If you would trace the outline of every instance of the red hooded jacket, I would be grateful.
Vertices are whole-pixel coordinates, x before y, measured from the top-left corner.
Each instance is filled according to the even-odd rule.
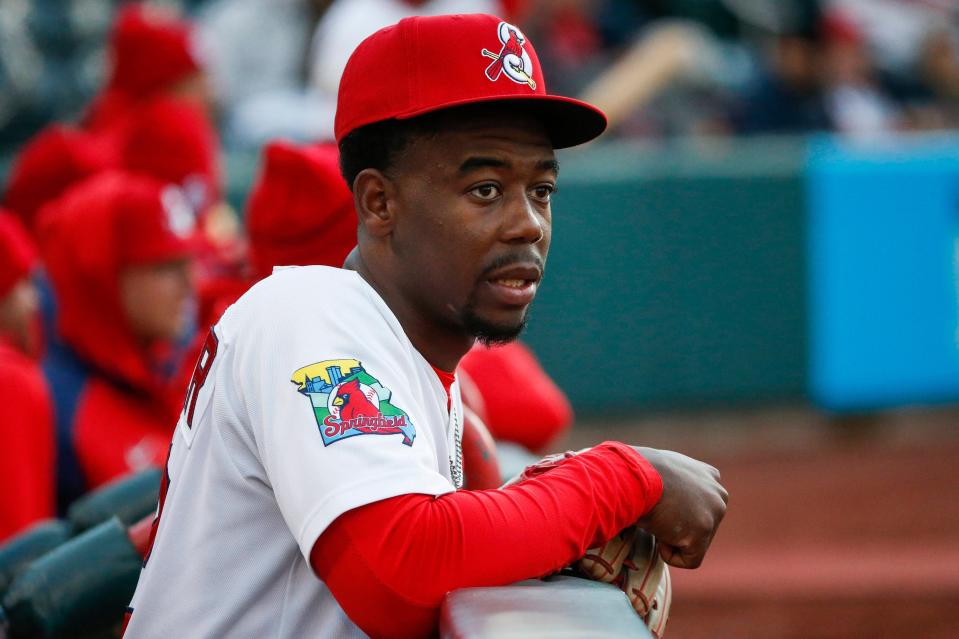
[[[86,489],[149,465],[162,463],[184,392],[173,381],[175,346],[169,343],[143,344],[133,333],[121,308],[119,278],[123,268],[188,255],[193,219],[184,201],[179,209],[170,205],[170,195],[179,193],[176,188],[145,177],[111,171],[82,182],[42,212],[40,223],[41,248],[60,309],[57,320],[59,339],[51,344],[43,366],[55,401],[58,441],[58,474],[61,505]]]

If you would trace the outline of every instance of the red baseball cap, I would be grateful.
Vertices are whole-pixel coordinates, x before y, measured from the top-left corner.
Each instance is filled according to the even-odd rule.
[[[359,45],[350,58],[340,80],[334,130],[337,143],[353,130],[371,123],[392,119],[403,120],[450,107],[487,102],[516,102],[534,110],[546,126],[555,148],[574,146],[598,137],[606,128],[606,117],[598,108],[574,99],[548,94],[540,64],[531,44],[520,29],[492,15],[470,14],[406,18],[371,35]]]
[[[64,277],[109,280],[122,267],[160,262],[189,257],[195,251],[193,242],[195,217],[182,191],[174,185],[166,184],[148,176],[116,170],[102,173],[83,182],[44,208],[41,213],[39,227],[42,251],[48,271],[68,274]]]
[[[114,205],[117,209],[118,264],[122,266],[150,264],[169,260],[190,258],[195,252],[194,230],[195,217],[191,206],[183,191],[176,186],[145,179],[141,182],[131,179],[122,192],[115,194]]]

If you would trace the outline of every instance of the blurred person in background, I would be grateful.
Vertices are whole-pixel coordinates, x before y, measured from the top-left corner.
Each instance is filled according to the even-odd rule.
[[[722,2],[707,3],[678,0],[536,0],[528,12],[527,31],[542,43],[541,63],[559,79],[564,91],[579,93],[581,99],[598,104],[608,114],[612,133],[626,136],[661,137],[703,134],[722,135],[730,133],[727,93],[738,91],[754,71],[748,51],[734,36],[738,36],[739,20]]]
[[[194,104],[178,98],[158,97],[145,104],[122,125],[124,130],[119,138],[121,162],[124,169],[178,186],[185,195],[196,220],[200,253],[199,276],[203,279],[235,272],[242,258],[243,247],[240,238],[240,226],[234,212],[223,200],[222,175],[219,138],[216,128],[206,113]]]
[[[46,204],[58,198],[73,186],[96,174],[119,166],[119,159],[115,147],[100,136],[69,125],[56,123],[48,126],[25,144],[14,160],[4,197],[4,205],[17,216],[35,242],[37,238],[37,224],[38,214]],[[50,342],[55,334],[56,300],[44,271],[40,269],[35,279],[40,301],[43,337],[45,343]]]
[[[53,418],[47,386],[37,361],[42,347],[37,325],[38,317],[38,296],[30,277],[35,260],[34,248],[18,221],[8,212],[0,210],[0,405],[3,411],[0,428],[3,444],[0,448],[0,483],[5,487],[0,493],[0,543],[36,521],[54,516],[54,445]]]
[[[899,127],[898,109],[885,92],[879,81],[876,65],[861,30],[850,17],[835,8],[825,13],[820,25],[823,41],[823,76],[825,105],[832,129],[844,134],[859,137],[887,134]]]
[[[955,21],[959,7],[947,0],[823,0],[826,11],[837,11],[854,23],[861,33],[878,69],[886,76],[902,77],[913,74],[927,36],[931,33],[947,27]]]
[[[787,4],[793,8],[764,21],[747,14],[747,19],[754,18],[754,28],[765,34],[760,40],[760,51],[763,62],[756,79],[741,97],[733,115],[738,132],[750,134],[793,134],[811,131],[825,131],[832,128],[824,97],[822,71],[822,34],[820,29],[822,10],[819,2],[813,0],[803,1],[796,0]]]
[[[291,138],[302,141],[332,138],[332,102],[307,88],[310,43],[317,22],[332,0],[211,0],[203,6],[197,16],[198,33],[205,55],[213,92],[224,123],[224,137],[228,145],[243,147],[258,146],[273,138]]]
[[[928,33],[924,40],[918,61],[919,76],[927,90],[911,101],[909,112],[915,127],[921,129],[959,127],[959,33],[955,28],[948,25],[941,25]]]
[[[176,346],[189,322],[193,289],[191,270],[194,215],[180,189],[141,175],[115,171],[95,176],[78,185],[43,210],[40,222],[41,250],[58,303],[58,339],[51,344],[43,364],[56,411],[58,500],[61,508],[89,488],[145,467],[162,463],[185,391],[176,375],[182,354]]]
[[[910,1],[898,0],[831,0],[830,5],[844,14],[855,24],[874,61],[881,82],[901,106],[903,127],[922,130],[952,128],[959,126],[959,50],[957,43],[959,31],[959,7],[956,3],[937,0]]]
[[[108,46],[109,70],[107,83],[90,106],[85,118],[85,126],[92,131],[122,131],[119,125],[146,103],[158,97],[172,97],[186,101],[207,112],[212,108],[207,79],[196,44],[192,24],[167,8],[143,2],[134,2],[123,5],[116,17]]]
[[[213,104],[204,63],[199,53],[193,24],[170,11],[152,4],[135,2],[124,5],[117,15],[109,45],[111,70],[107,84],[91,106],[86,117],[86,127],[115,146],[123,168],[178,185],[183,189],[199,222],[200,236],[206,240],[201,251],[201,277],[218,276],[220,271],[234,269],[242,252],[236,215],[222,202],[222,177],[219,134],[213,119]]]
[[[16,215],[29,233],[35,237],[35,222],[37,214],[45,204],[57,198],[71,186],[92,175],[116,166],[118,162],[114,148],[100,137],[72,126],[61,124],[51,124],[24,145],[14,160],[3,201],[4,206]]]
[[[249,238],[249,255],[254,280],[269,276],[274,266],[293,265],[325,265],[340,268],[357,241],[357,220],[351,192],[340,174],[338,149],[335,144],[298,145],[278,140],[264,148],[262,169],[248,199],[246,221]]]

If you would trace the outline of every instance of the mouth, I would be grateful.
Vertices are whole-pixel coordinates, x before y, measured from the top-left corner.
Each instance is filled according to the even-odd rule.
[[[535,296],[542,274],[542,269],[533,264],[515,264],[506,268],[498,269],[489,274],[485,281],[498,301],[504,305],[520,307],[530,304]]]

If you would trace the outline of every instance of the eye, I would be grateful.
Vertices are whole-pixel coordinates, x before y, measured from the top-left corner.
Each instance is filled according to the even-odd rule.
[[[477,186],[470,190],[470,193],[482,200],[490,201],[496,199],[500,194],[500,189],[495,183],[486,183]]]
[[[551,184],[542,184],[536,186],[531,189],[531,194],[534,199],[544,203],[549,203],[552,195],[557,188]]]

